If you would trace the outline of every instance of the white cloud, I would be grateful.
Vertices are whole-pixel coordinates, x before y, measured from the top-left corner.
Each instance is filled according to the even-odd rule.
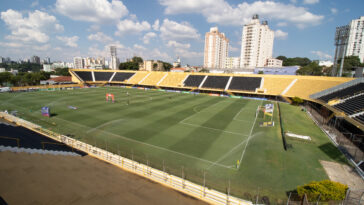
[[[161,36],[163,40],[184,40],[199,39],[200,35],[196,29],[191,25],[187,22],[185,22],[179,23],[171,20],[165,19],[164,19],[163,23],[160,28]]]
[[[113,41],[113,39],[109,36],[101,32],[98,32],[94,34],[90,34],[88,37],[88,40],[93,41],[97,41],[105,43]]]
[[[50,49],[51,47],[51,45],[50,44],[46,44],[41,46],[37,45],[33,47],[35,49],[33,50],[42,51],[46,51]]]
[[[152,28],[157,31],[159,30],[160,24],[159,19],[155,20],[155,21],[152,27]]]
[[[287,22],[280,22],[276,24],[278,25],[276,26],[283,27],[284,27],[288,25]]]
[[[317,56],[317,58],[318,56],[320,60],[328,60],[332,59],[332,56],[324,52],[320,51],[311,51],[311,53]]]
[[[134,48],[138,50],[148,50],[146,48],[141,45],[135,44],[134,43],[133,48]]]
[[[124,35],[126,33],[134,34],[137,33],[141,33],[139,32],[150,30],[151,27],[149,23],[145,21],[140,22],[136,21],[131,21],[133,20],[125,19],[127,20],[120,21],[117,25],[117,30],[115,33],[115,35],[120,36]]]
[[[91,32],[97,31],[100,30],[100,25],[96,24],[92,25],[87,29],[87,30]]]
[[[335,8],[331,8],[330,10],[332,14],[335,14],[339,11]]]
[[[320,23],[325,16],[317,15],[310,12],[304,7],[298,7],[292,4],[288,4],[272,1],[257,1],[250,3],[244,2],[234,6],[223,0],[159,0],[160,4],[166,7],[164,12],[167,14],[194,13],[198,13],[203,15],[209,23],[215,23],[223,25],[242,25],[248,23],[254,14],[258,14],[262,16],[266,19],[272,20],[287,21],[301,28],[311,25],[316,25]]]
[[[77,36],[68,37],[64,36],[57,36],[57,39],[61,41],[68,46],[74,48],[78,47],[77,42],[79,39],[79,37]]]
[[[280,39],[286,39],[288,35],[288,33],[278,29],[279,30],[277,30],[274,32],[275,38]]]
[[[58,12],[74,20],[84,21],[97,23],[101,23],[114,22],[127,15],[128,14],[128,10],[122,1],[117,0],[113,0],[110,2],[107,0],[57,0],[55,5]]]
[[[303,3],[306,4],[314,4],[319,3],[319,0],[304,0]]]
[[[24,17],[20,12],[10,9],[4,12],[1,12],[1,18],[7,26],[11,31],[11,35],[6,36],[7,39],[11,40],[27,42],[34,43],[44,43],[48,42],[49,38],[47,34],[51,31],[55,31],[58,32],[63,31],[63,26],[57,23],[57,19],[53,16],[41,11],[37,10],[28,13],[28,17]]]
[[[33,2],[32,1],[31,7],[35,7],[39,5],[39,1],[37,0]]]
[[[297,0],[290,0],[291,3],[296,4],[297,2]]]
[[[144,35],[143,40],[144,44],[149,44],[150,40],[151,39],[156,37],[157,35],[157,34],[153,32],[149,32]]]
[[[177,41],[168,41],[167,46],[170,47],[177,48],[186,49],[190,48],[191,45],[188,43],[185,44],[176,42]]]
[[[236,47],[234,47],[229,44],[229,51],[236,52],[236,51],[240,51],[240,48]]]

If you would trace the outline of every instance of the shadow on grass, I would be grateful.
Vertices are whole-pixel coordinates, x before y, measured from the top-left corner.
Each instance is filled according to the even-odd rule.
[[[337,147],[335,147],[331,142],[330,144],[329,142],[324,144],[318,147],[322,151],[329,157],[333,160],[337,161],[335,162],[345,163],[347,162],[344,155],[339,151]]]

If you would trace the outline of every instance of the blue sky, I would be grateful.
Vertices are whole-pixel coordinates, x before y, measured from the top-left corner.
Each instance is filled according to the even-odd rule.
[[[204,36],[210,27],[216,26],[230,39],[230,49],[229,56],[240,56],[240,46],[242,26],[250,20],[253,14],[258,13],[261,20],[267,20],[271,29],[275,31],[275,36],[273,56],[284,55],[290,57],[308,57],[312,59],[332,60],[334,53],[334,33],[337,26],[346,25],[352,20],[364,15],[364,0],[290,0],[273,1],[211,0],[63,0],[0,0],[0,56],[16,59],[28,58],[33,55],[37,55],[42,58],[49,56],[52,61],[67,61],[71,62],[74,56],[91,57],[103,56],[109,58],[108,45],[118,45],[118,57],[123,61],[135,55],[141,56],[145,59],[157,59],[173,62],[176,57],[180,56],[183,64],[198,65],[203,65]]]

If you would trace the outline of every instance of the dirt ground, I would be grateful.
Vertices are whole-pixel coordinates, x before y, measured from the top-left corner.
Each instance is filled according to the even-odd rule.
[[[347,165],[342,164],[334,162],[324,161],[320,161],[330,179],[330,180],[342,183],[348,185],[349,188],[355,190],[364,189],[364,182],[362,178],[356,173],[355,169]]]
[[[171,204],[175,205],[186,204],[205,204],[205,203],[153,182],[96,159],[89,156],[81,157],[18,153],[6,152],[0,152],[0,196],[5,200],[7,204],[132,204]]]

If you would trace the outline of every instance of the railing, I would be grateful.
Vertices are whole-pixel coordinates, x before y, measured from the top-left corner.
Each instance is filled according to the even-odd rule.
[[[99,159],[107,162],[126,170],[144,177],[179,191],[194,197],[213,204],[249,205],[252,205],[252,202],[244,200],[231,196],[228,194],[222,193],[191,182],[183,178],[172,175],[149,166],[112,153],[88,144],[63,135],[58,134],[46,129],[44,129],[39,126],[34,126],[34,124],[19,118],[3,112],[0,112],[0,117],[14,122],[18,124],[57,141],[84,152]]]
[[[311,95],[309,97],[313,99],[317,99],[323,96],[330,94],[339,90],[341,90],[354,85],[364,82],[364,78],[360,78],[341,84],[325,90]]]

